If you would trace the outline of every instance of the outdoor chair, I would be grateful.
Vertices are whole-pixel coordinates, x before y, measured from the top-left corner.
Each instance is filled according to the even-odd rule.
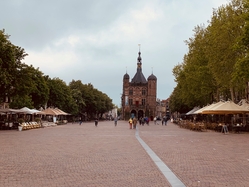
[[[199,127],[200,131],[207,131],[207,128],[205,123],[200,123]]]
[[[33,129],[38,127],[36,125],[34,122],[29,122],[29,123],[32,127]]]
[[[20,126],[22,126],[22,130],[26,130],[27,128],[26,124],[25,123],[24,121]]]
[[[195,126],[197,126],[195,124],[191,122],[190,125],[190,130],[195,130]]]
[[[245,131],[248,132],[249,132],[249,125],[247,125],[249,124],[245,125]]]
[[[34,123],[36,124],[37,128],[40,128],[41,126],[39,123],[35,122]]]
[[[26,122],[25,122],[21,125],[23,126],[23,130],[27,130],[31,129],[31,126]]]
[[[33,121],[29,123],[31,123],[33,127],[34,128],[38,128],[39,127],[37,123],[38,122]]]
[[[28,126],[29,124],[30,129],[33,129],[34,127],[32,123],[33,122],[27,122]]]
[[[195,129],[196,131],[200,131],[200,123],[196,123],[195,125]]]

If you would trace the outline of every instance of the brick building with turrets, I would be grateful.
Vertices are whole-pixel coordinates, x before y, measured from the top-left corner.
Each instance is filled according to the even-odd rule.
[[[121,99],[122,107],[122,111],[123,119],[128,120],[129,118],[134,116],[139,119],[141,117],[148,117],[152,120],[153,118],[156,114],[156,110],[157,102],[156,104],[157,94],[157,78],[153,73],[146,79],[143,74],[142,71],[142,61],[140,49],[138,53],[137,64],[137,71],[133,78],[132,78],[130,82],[130,76],[126,73],[123,77],[123,91]]]

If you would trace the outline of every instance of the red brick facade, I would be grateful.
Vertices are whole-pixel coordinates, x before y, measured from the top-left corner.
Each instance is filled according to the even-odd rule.
[[[137,71],[131,81],[129,75],[126,73],[123,78],[123,91],[121,99],[122,99],[122,113],[124,119],[127,120],[131,117],[134,116],[137,118],[144,117],[149,117],[151,120],[156,114],[156,109],[157,87],[157,79],[155,75],[151,74],[146,80],[142,72],[142,65],[141,60],[142,62],[141,55],[140,57],[141,53],[139,50],[139,55],[137,61]]]

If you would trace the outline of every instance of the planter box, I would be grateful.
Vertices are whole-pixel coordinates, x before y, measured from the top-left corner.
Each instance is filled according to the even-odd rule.
[[[22,131],[23,126],[22,128],[22,126],[18,126],[18,131]]]

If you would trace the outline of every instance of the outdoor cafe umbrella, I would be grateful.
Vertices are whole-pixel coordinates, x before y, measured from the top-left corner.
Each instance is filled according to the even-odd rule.
[[[246,99],[242,99],[238,104],[239,105],[245,109],[249,110],[249,104],[247,100]],[[245,125],[246,121],[245,114],[247,113],[244,113],[243,116],[243,122]]]
[[[24,107],[19,110],[24,112],[23,113],[25,116],[27,114],[32,115],[32,120],[34,120],[34,115],[37,114],[41,114],[39,110],[33,109],[29,109],[28,107]]]
[[[3,112],[6,116],[7,121],[9,119],[9,115],[10,116],[14,114],[15,115],[19,113],[22,113],[22,111],[18,109],[17,109],[3,108],[5,109],[0,109],[0,113],[2,114]]]
[[[244,108],[243,107],[238,105],[231,101],[227,101],[223,103],[214,107],[210,108],[206,108],[200,113],[205,114],[236,114],[245,113],[249,113],[249,110]]]
[[[38,114],[49,115],[57,116],[61,114],[57,111],[51,108],[48,108],[42,111],[36,113]]]
[[[56,108],[54,109],[52,109],[60,114],[58,115],[71,115],[57,108]]]
[[[193,114],[204,114],[202,112],[205,110],[209,110],[224,103],[223,101],[219,101],[218,103],[214,103],[210,105],[208,105],[194,112]]]
[[[2,113],[11,114],[21,113],[24,112],[18,109],[17,109],[3,108],[5,109],[0,109],[1,114]]]
[[[33,114],[37,112],[39,112],[39,111],[32,109],[27,108],[29,107],[24,107],[19,110],[24,112],[22,113],[29,114]]]
[[[202,110],[203,110],[209,106],[211,105],[207,105],[207,106],[201,108],[194,112],[192,113],[195,114],[201,114]]]
[[[248,110],[249,110],[249,105],[247,100],[243,99],[240,103],[239,101],[239,105]]]
[[[186,113],[186,115],[190,115],[195,114],[193,113],[201,108],[199,107],[194,107],[193,109]]]

